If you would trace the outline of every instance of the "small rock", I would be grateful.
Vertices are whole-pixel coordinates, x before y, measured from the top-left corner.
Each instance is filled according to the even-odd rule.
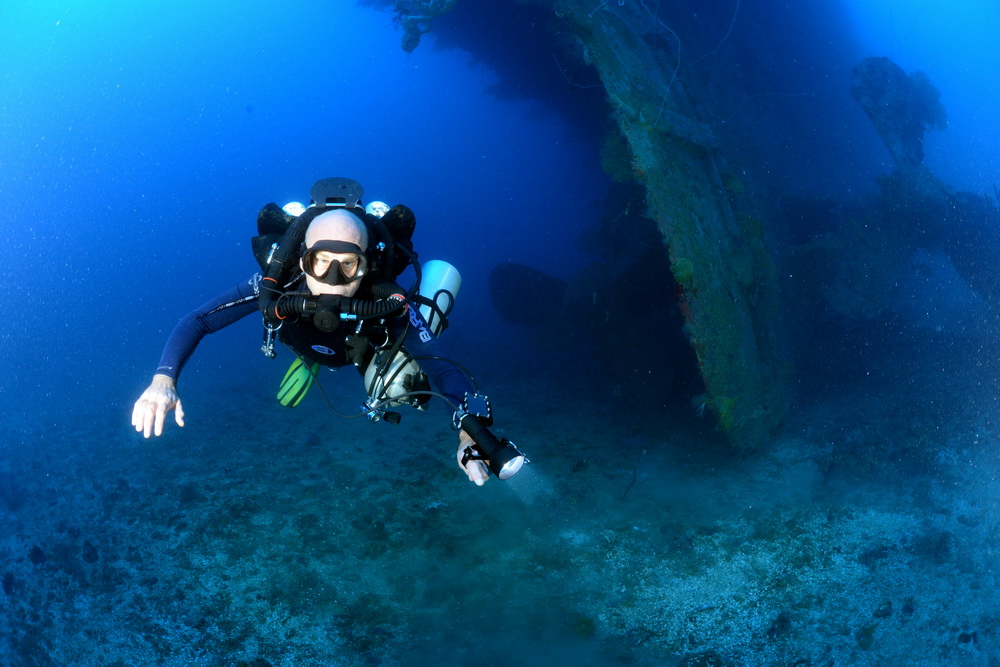
[[[785,636],[789,634],[791,630],[791,618],[787,611],[781,611],[768,628],[767,635],[770,639],[777,639]]]
[[[890,554],[890,550],[888,546],[882,545],[868,549],[860,554],[858,558],[859,563],[868,567],[873,567],[876,563],[878,561],[886,559]]]
[[[914,555],[927,558],[938,564],[943,564],[951,557],[954,538],[950,531],[938,530],[930,530],[912,539],[907,550]]]
[[[29,559],[31,563],[37,565],[41,564],[45,562],[47,558],[45,552],[38,546],[36,545],[32,547],[29,553]]]
[[[858,647],[864,650],[869,650],[872,646],[874,642],[874,637],[877,624],[873,623],[856,630],[855,637]]]
[[[95,563],[99,558],[98,552],[95,546],[88,540],[84,542],[82,556],[83,560],[88,563]]]

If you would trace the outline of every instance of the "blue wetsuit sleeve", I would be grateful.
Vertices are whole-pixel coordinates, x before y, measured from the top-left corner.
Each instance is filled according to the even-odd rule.
[[[422,327],[408,326],[404,338],[404,346],[411,356],[416,358],[421,368],[427,375],[434,389],[445,396],[456,405],[461,403],[466,393],[472,393],[474,389],[466,374],[453,362],[448,357],[447,351],[439,339],[431,335],[426,325]],[[421,331],[424,335],[425,340],[421,338]],[[423,318],[417,315],[423,323]],[[454,410],[454,405],[448,407]]]
[[[211,300],[182,318],[174,328],[167,341],[156,373],[168,376],[176,381],[181,371],[202,338],[206,335],[217,331],[258,310],[257,292],[260,276],[256,273],[253,277]]]

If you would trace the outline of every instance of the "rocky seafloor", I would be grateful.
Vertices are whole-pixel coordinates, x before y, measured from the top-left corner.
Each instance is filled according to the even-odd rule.
[[[10,430],[0,463],[0,663],[6,665],[471,665],[624,664],[651,665],[1000,665],[998,558],[1000,543],[1000,436],[993,368],[971,359],[962,369],[931,363],[801,401],[781,436],[764,452],[737,455],[700,420],[639,409],[589,388],[534,379],[490,383],[503,428],[534,460],[520,477],[475,488],[457,472],[445,411],[407,415],[399,426],[336,419],[315,395],[292,413],[236,383],[190,389],[187,426],[148,443],[129,431],[124,402],[75,419],[25,419]],[[335,403],[354,400],[353,387],[329,390]],[[219,402],[228,391],[241,395],[239,404]]]

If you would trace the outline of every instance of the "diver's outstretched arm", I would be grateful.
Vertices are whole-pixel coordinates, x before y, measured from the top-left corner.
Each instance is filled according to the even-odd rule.
[[[178,376],[200,341],[205,335],[215,332],[252,313],[257,312],[257,293],[260,276],[256,274],[248,280],[210,301],[181,319],[168,338],[156,373],[150,385],[135,404],[132,415],[132,426],[147,438],[152,434],[161,436],[167,411],[175,410],[175,420],[179,426],[184,426],[182,405],[176,388]]]

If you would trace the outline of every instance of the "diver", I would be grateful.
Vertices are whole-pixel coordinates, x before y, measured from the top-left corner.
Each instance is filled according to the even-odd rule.
[[[184,427],[184,411],[176,383],[181,371],[202,338],[258,311],[264,321],[264,353],[273,359],[276,339],[297,355],[278,389],[278,400],[287,407],[295,407],[311,387],[321,367],[356,366],[363,376],[369,396],[360,411],[371,420],[398,423],[400,415],[387,409],[405,404],[422,410],[431,396],[439,396],[453,408],[452,427],[459,431],[458,465],[473,483],[482,486],[491,472],[503,480],[517,473],[526,459],[509,440],[496,438],[487,428],[492,425],[492,407],[468,373],[441,353],[437,335],[444,329],[461,279],[455,268],[436,259],[420,266],[410,240],[416,223],[411,210],[401,204],[391,208],[380,201],[362,205],[363,188],[355,181],[343,177],[319,180],[311,189],[312,202],[308,208],[294,202],[283,208],[268,203],[258,215],[258,236],[252,240],[261,271],[182,318],[170,335],[151,383],[134,405],[131,424],[146,437],[162,434],[166,414],[173,409],[176,423]],[[407,292],[394,281],[408,266],[413,267],[417,282]]]

